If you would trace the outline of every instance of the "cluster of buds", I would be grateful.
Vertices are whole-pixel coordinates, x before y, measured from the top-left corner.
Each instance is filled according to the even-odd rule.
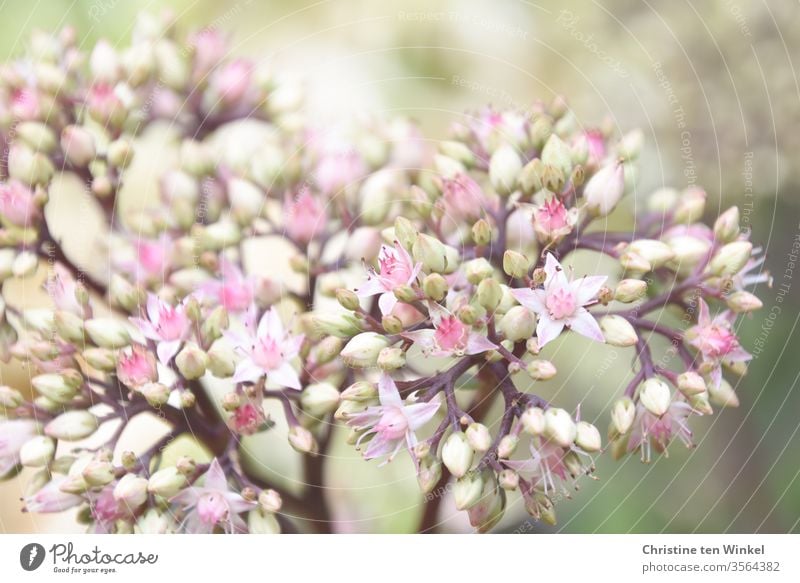
[[[734,333],[735,318],[762,305],[746,287],[768,280],[733,208],[720,216],[712,229],[700,223],[706,194],[697,188],[658,191],[631,232],[608,232],[598,225],[634,186],[641,133],[615,136],[611,128],[584,130],[562,101],[533,105],[528,112],[481,110],[434,148],[409,120],[374,121],[331,134],[304,121],[299,93],[243,59],[229,59],[226,38],[210,28],[180,39],[171,21],[143,16],[135,27],[132,46],[120,51],[102,40],[86,55],[68,28],[55,36],[36,33],[27,58],[5,65],[0,74],[0,132],[9,152],[0,165],[0,280],[43,279],[51,306],[26,310],[0,296],[0,358],[30,367],[33,387],[0,387],[0,477],[31,468],[24,508],[31,512],[55,512],[75,507],[94,532],[278,532],[285,527],[331,529],[320,481],[334,421],[351,429],[348,439],[368,459],[411,456],[421,489],[429,494],[453,481],[454,504],[480,532],[498,525],[515,490],[531,516],[553,524],[555,496],[593,472],[592,456],[604,448],[598,428],[535,394],[536,384],[558,375],[547,346],[565,334],[636,351],[632,380],[610,413],[609,444],[613,453],[664,451],[675,436],[691,445],[688,419],[739,402],[722,369],[741,376],[749,357]],[[61,190],[51,187],[56,173],[75,174],[107,219],[109,236],[101,242],[112,268],[104,279],[83,271],[52,234],[46,209]],[[182,133],[178,163],[159,176],[159,200],[141,211],[119,214],[121,191],[142,131],[163,119]],[[264,402],[280,404],[289,446],[306,457],[306,492],[294,495],[249,472],[238,455],[241,437],[278,429]],[[117,444],[131,419],[150,412],[169,424],[169,432],[137,451],[121,451]],[[562,263],[575,249],[602,253],[616,260],[617,268],[605,274],[577,273]],[[200,441],[209,458],[165,462],[162,449],[180,435]],[[263,240],[279,241],[292,277],[278,276],[282,256],[251,252]],[[656,362],[649,346],[653,334],[671,340],[671,353]],[[674,327],[651,318],[670,306],[689,315]],[[504,404],[500,419],[487,419],[483,403],[498,399]],[[206,388],[211,378],[228,387],[221,395]]]

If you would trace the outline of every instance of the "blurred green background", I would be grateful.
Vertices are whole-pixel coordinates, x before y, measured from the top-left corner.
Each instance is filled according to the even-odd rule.
[[[800,56],[800,7],[793,1],[650,2],[639,0],[564,3],[551,1],[397,1],[337,0],[306,3],[285,0],[191,1],[51,0],[38,3],[7,1],[0,8],[0,53],[4,60],[20,54],[31,30],[75,26],[86,48],[103,36],[116,45],[127,42],[137,12],[171,9],[183,30],[211,25],[231,33],[233,52],[257,58],[260,66],[306,84],[311,119],[325,125],[365,114],[406,115],[419,120],[429,138],[440,138],[463,111],[491,103],[499,107],[526,107],[535,99],[549,100],[563,93],[583,124],[598,125],[607,116],[622,132],[640,126],[648,137],[635,201],[629,201],[630,211],[655,187],[700,184],[709,192],[708,217],[736,203],[743,207],[743,223],[753,229],[753,241],[763,242],[776,286],[757,290],[766,305],[762,311],[741,321],[742,342],[749,350],[760,337],[764,348],[737,389],[742,406],[694,423],[699,448],[689,451],[675,443],[668,457],[645,466],[634,456],[617,463],[604,455],[598,462],[599,481],[583,480],[581,490],[556,506],[560,524],[552,530],[527,522],[519,500],[513,498],[499,530],[527,532],[800,532],[800,462],[797,322],[800,284],[793,282],[791,246],[800,233],[798,150],[800,121],[800,86],[792,58]],[[412,531],[421,511],[416,483],[405,460],[380,469],[359,459],[337,434],[327,481],[342,531]],[[625,385],[632,353],[589,350],[578,338],[554,346],[550,355],[561,369],[573,371],[564,383],[549,388],[563,406],[572,407],[581,399],[585,418],[596,419]],[[0,483],[0,531],[78,530],[71,516],[24,516],[19,513],[20,482]],[[273,474],[291,475],[298,461],[276,445],[284,440],[277,434],[256,438],[279,454],[268,462]],[[442,512],[443,530],[465,531],[467,520],[446,501]]]

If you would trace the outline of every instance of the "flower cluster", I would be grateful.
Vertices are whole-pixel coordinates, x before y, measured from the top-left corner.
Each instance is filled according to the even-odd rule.
[[[422,491],[429,494],[453,481],[454,502],[477,530],[488,531],[500,521],[515,490],[532,517],[554,523],[554,497],[594,471],[592,456],[603,450],[600,431],[577,413],[580,393],[561,409],[537,394],[537,384],[559,374],[548,356],[565,335],[592,346],[630,347],[636,362],[628,386],[610,410],[609,448],[616,457],[635,450],[646,461],[676,438],[691,446],[690,420],[739,401],[726,375],[742,375],[750,357],[736,335],[735,318],[762,305],[747,288],[769,279],[733,208],[720,215],[711,229],[700,222],[707,196],[698,188],[658,190],[629,232],[608,232],[604,220],[634,186],[642,133],[617,136],[611,128],[584,129],[562,100],[524,112],[483,109],[452,129],[452,138],[432,147],[408,119],[375,120],[331,134],[305,121],[298,92],[243,59],[230,59],[224,34],[209,28],[180,41],[171,22],[144,16],[136,25],[131,46],[121,51],[102,41],[85,55],[70,28],[55,36],[35,33],[28,56],[5,65],[0,80],[0,131],[9,151],[0,168],[0,282],[26,278],[44,283],[50,306],[24,309],[5,288],[0,303],[0,359],[29,367],[32,387],[0,387],[0,475],[9,477],[29,467],[25,511],[54,512],[74,507],[94,532],[269,532],[333,528],[320,481],[335,422],[350,428],[348,439],[368,460],[410,455]],[[52,181],[63,172],[78,177],[107,221],[108,235],[95,247],[108,255],[105,277],[84,270],[53,234],[48,206],[61,192]],[[306,457],[305,491],[288,491],[253,473],[240,458],[241,437],[278,429],[264,405],[274,400],[286,419],[288,444]],[[126,177],[143,131],[164,121],[179,136],[179,162],[158,177],[160,199],[135,212],[119,213]],[[157,414],[170,428],[135,451],[118,447],[132,418]],[[569,256],[577,250],[607,255],[608,273],[585,273],[570,266]],[[163,453],[179,435],[199,441],[204,454],[165,457]],[[655,358],[651,340],[660,335],[671,343],[665,357]],[[502,416],[489,419],[486,403],[502,402]],[[282,245],[266,253],[252,248],[264,241]],[[211,378],[228,387],[222,394],[208,390]]]

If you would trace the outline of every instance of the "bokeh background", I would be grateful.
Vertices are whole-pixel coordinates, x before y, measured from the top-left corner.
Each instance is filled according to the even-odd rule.
[[[791,251],[800,232],[798,149],[800,142],[800,87],[795,59],[800,59],[800,5],[793,1],[721,0],[717,2],[610,0],[565,3],[546,0],[413,0],[407,1],[331,0],[306,3],[287,0],[177,0],[162,2],[107,0],[4,1],[0,6],[0,59],[19,56],[32,29],[55,30],[67,24],[75,25],[86,48],[102,37],[114,44],[126,44],[138,12],[172,10],[179,28],[186,30],[210,25],[230,32],[234,52],[257,58],[260,66],[306,86],[309,116],[329,126],[364,115],[404,115],[419,120],[429,138],[445,137],[448,125],[464,111],[488,104],[525,109],[533,100],[565,95],[582,124],[612,123],[624,131],[640,126],[647,138],[635,200],[628,201],[630,215],[649,192],[661,186],[703,185],[709,193],[708,217],[734,204],[742,206],[743,223],[764,246],[775,285],[757,290],[765,305],[763,311],[741,320],[740,333],[746,349],[763,342],[763,348],[737,389],[742,406],[696,422],[698,448],[687,451],[675,443],[668,456],[645,466],[634,456],[615,463],[607,455],[598,460],[598,481],[583,480],[581,490],[556,506],[560,524],[552,530],[526,521],[522,505],[514,498],[498,530],[512,532],[800,532],[800,415],[798,314],[800,274]],[[328,467],[329,499],[344,532],[401,532],[414,530],[422,502],[409,463],[399,461],[381,469],[360,460],[339,434]],[[598,418],[625,384],[633,355],[623,350],[592,352],[579,340],[566,339],[551,355],[561,370],[571,370],[568,380],[546,388],[569,408],[581,401],[585,417]],[[80,531],[73,515],[33,516],[19,513],[20,480],[0,483],[0,532]],[[248,443],[253,451],[270,451],[262,463],[274,478],[293,488],[299,465],[278,428]],[[150,149],[137,159],[136,197],[152,192],[155,169],[165,161],[154,137]],[[466,530],[466,521],[446,500],[440,517],[444,531]],[[3,366],[0,381],[7,385],[27,382],[20,371]],[[93,223],[90,210],[64,206],[63,215]],[[35,302],[34,289],[17,292]]]

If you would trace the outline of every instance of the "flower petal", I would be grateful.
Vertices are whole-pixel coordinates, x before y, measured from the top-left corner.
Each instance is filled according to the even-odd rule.
[[[485,336],[476,332],[470,332],[468,336],[467,345],[466,344],[465,354],[469,355],[473,355],[496,349],[498,347]]]
[[[392,310],[397,303],[397,299],[393,292],[385,292],[380,295],[379,300],[379,307],[383,315],[387,315],[391,313]]]
[[[541,290],[536,290],[528,288],[520,288],[516,289],[511,289],[510,291],[512,295],[521,305],[538,314],[546,311],[545,298],[545,293]]]
[[[276,369],[272,370],[267,373],[267,378],[269,382],[285,387],[289,387],[295,389],[301,389],[300,381],[297,373],[290,363],[284,362],[281,366]]]
[[[440,403],[436,401],[425,403],[417,403],[403,407],[403,413],[408,421],[409,429],[414,432],[432,419],[440,407]]]
[[[586,337],[599,342],[606,342],[599,325],[593,316],[586,309],[581,307],[576,312],[574,316],[569,320],[568,324],[572,330]]]
[[[378,383],[379,397],[381,405],[386,406],[402,406],[402,399],[396,386],[395,382],[390,375],[385,373],[380,376]]]
[[[540,316],[537,325],[537,331],[538,345],[540,349],[548,343],[558,337],[564,327],[564,320],[553,320],[545,313]]]
[[[607,276],[586,276],[571,282],[572,291],[576,294],[577,304],[583,306],[596,298],[601,288],[607,280]]]

